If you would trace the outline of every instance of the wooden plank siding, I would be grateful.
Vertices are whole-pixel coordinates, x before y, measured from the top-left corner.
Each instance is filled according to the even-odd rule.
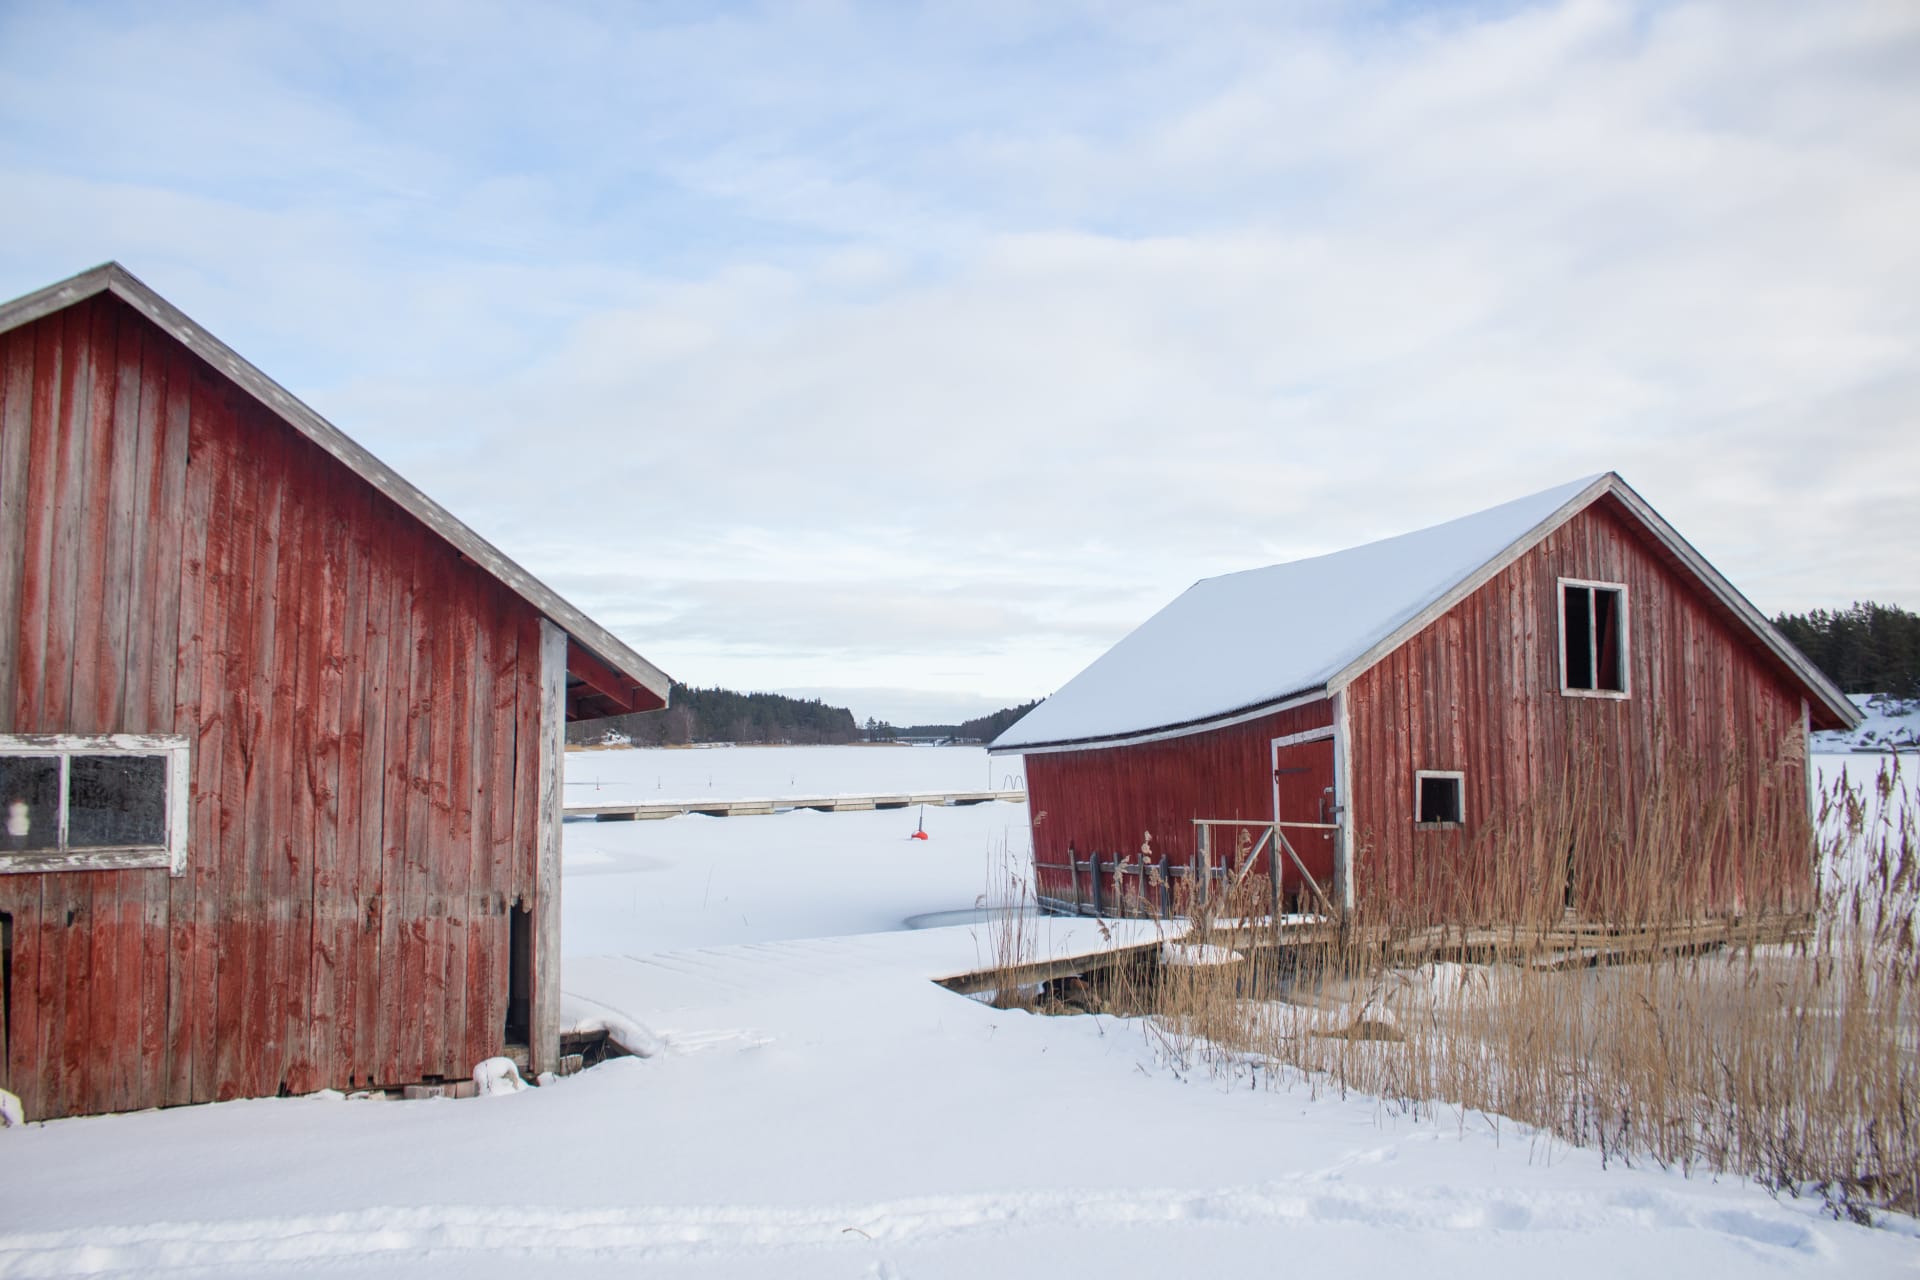
[[[1590,916],[1630,915],[1642,905],[1598,865],[1614,851],[1639,861],[1625,874],[1685,883],[1692,906],[1706,913],[1805,899],[1811,873],[1794,833],[1806,819],[1800,688],[1774,659],[1607,496],[1582,512],[1349,685],[1356,884],[1361,906],[1452,918],[1498,914],[1523,887],[1516,846],[1498,836],[1559,806],[1578,830],[1552,837],[1576,845],[1572,906]],[[1566,696],[1561,692],[1559,578],[1624,583],[1627,592],[1628,698]],[[1414,823],[1416,770],[1462,771],[1467,822],[1456,828]],[[1667,817],[1688,825],[1683,849],[1648,836]],[[1545,902],[1561,888],[1539,884]]]
[[[547,839],[538,791],[552,673],[543,669],[538,613],[508,587],[118,298],[103,292],[0,335],[0,733],[180,733],[191,741],[192,798],[185,874],[153,870],[0,874],[0,908],[14,919],[14,960],[4,1078],[33,1118],[460,1075],[504,1047],[511,905],[546,906],[536,844]]]
[[[1272,739],[1332,725],[1332,702],[1323,698],[1241,723],[1160,741],[1093,749],[1036,753],[1024,757],[1039,893],[1064,899],[1071,891],[1065,867],[1070,849],[1079,860],[1096,851],[1104,857],[1137,856],[1149,832],[1154,858],[1165,855],[1171,866],[1191,866],[1198,850],[1192,819],[1243,819],[1263,823],[1273,821]],[[1298,887],[1298,875],[1287,865],[1283,891]],[[1265,877],[1266,854],[1257,858],[1253,875]],[[1330,766],[1322,785],[1333,785]]]

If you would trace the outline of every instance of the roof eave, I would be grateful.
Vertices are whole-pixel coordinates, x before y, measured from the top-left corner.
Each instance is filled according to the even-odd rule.
[[[201,327],[121,265],[111,261],[0,306],[0,333],[7,332],[109,291],[211,365],[269,410],[408,512],[584,646],[665,701],[673,683],[669,677],[609,631],[567,601],[227,345]]]
[[[1505,570],[1578,512],[1585,509],[1619,479],[1616,473],[1606,472],[1494,556],[1451,586],[1401,625],[1332,675],[1326,683],[1329,690],[1338,693],[1498,574]]]
[[[1864,720],[1860,712],[1824,673],[1778,632],[1759,610],[1626,483],[1615,476],[1611,491],[1618,500],[1729,610],[1796,676],[1807,691],[1848,730],[1856,727]]]
[[[1860,713],[1819,669],[1779,634],[1759,611],[1615,472],[1609,470],[1479,568],[1469,574],[1327,681],[1329,691],[1340,691],[1531,550],[1572,517],[1610,493],[1793,674],[1820,705],[1850,730],[1861,722]]]
[[[1313,685],[1293,692],[1262,700],[1235,710],[1186,721],[1149,728],[1078,738],[1003,745],[997,740],[986,747],[989,755],[1019,755],[1114,748],[1189,736],[1243,723],[1327,697],[1328,689],[1323,685]]]

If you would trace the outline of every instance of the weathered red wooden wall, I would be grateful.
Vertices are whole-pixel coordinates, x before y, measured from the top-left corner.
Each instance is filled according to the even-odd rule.
[[[1588,811],[1620,848],[1655,800],[1701,811],[1723,804],[1736,826],[1768,820],[1788,829],[1806,816],[1801,693],[1784,671],[1610,496],[1588,508],[1349,686],[1357,891],[1363,903],[1471,915],[1515,869],[1487,844],[1488,822],[1508,821],[1564,792],[1577,773],[1594,799]],[[1557,583],[1561,577],[1624,583],[1627,587],[1630,673],[1626,700],[1562,695]],[[1753,884],[1751,868],[1735,867],[1738,839],[1706,834],[1696,850],[1635,850],[1651,871],[1663,857],[1703,858],[1700,909],[1722,909],[1805,890],[1810,868],[1795,856],[1773,860]],[[1415,826],[1414,774],[1423,769],[1463,771],[1467,822],[1457,829]],[[1598,912],[1598,885],[1582,882],[1575,906]]]
[[[2,1082],[38,1117],[464,1075],[503,1046],[510,907],[533,900],[540,692],[538,615],[489,575],[116,298],[103,294],[0,336],[0,733],[181,733],[192,739],[193,802],[186,875],[153,870],[0,875],[0,909],[14,917],[11,1029]]]
[[[1191,865],[1197,849],[1192,819],[1245,819],[1263,824],[1273,820],[1271,740],[1331,724],[1331,703],[1321,699],[1239,724],[1160,741],[1098,749],[1037,753],[1024,757],[1039,891],[1046,896],[1065,897],[1071,891],[1065,867],[1070,845],[1082,861],[1090,853],[1138,856],[1145,834],[1151,831],[1153,856],[1166,855],[1172,865]],[[1265,876],[1265,854],[1255,863],[1255,878]]]

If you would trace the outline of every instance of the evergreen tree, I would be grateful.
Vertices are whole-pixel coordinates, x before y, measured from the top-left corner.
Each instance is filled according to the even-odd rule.
[[[1039,704],[1037,700],[955,725],[919,725],[903,729],[871,716],[861,725],[846,708],[829,706],[817,699],[798,699],[770,693],[743,693],[717,688],[697,688],[675,684],[666,711],[629,714],[567,725],[568,742],[598,742],[610,727],[627,735],[635,746],[682,745],[713,742],[780,743],[803,745],[894,741],[902,737],[988,742]]]
[[[1830,611],[1817,609],[1805,614],[1782,614],[1773,624],[1846,693],[1886,693],[1906,698],[1920,697],[1920,616],[1899,607],[1871,602],[1855,602],[1849,609]]]
[[[743,693],[717,688],[696,688],[674,684],[666,711],[629,714],[568,725],[568,741],[587,742],[600,738],[609,727],[627,734],[636,746],[676,745],[716,742],[835,744],[857,741],[860,732],[848,708],[829,706],[817,699],[798,699],[770,693]]]

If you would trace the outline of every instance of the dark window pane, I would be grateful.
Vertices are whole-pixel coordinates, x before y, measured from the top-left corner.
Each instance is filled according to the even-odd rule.
[[[167,760],[158,756],[76,755],[70,759],[67,848],[74,849],[165,845]]]
[[[0,755],[0,854],[56,848],[58,843],[59,761],[56,757]]]
[[[1459,823],[1462,819],[1462,780],[1453,778],[1423,777],[1419,781],[1419,821],[1423,823]]]
[[[1623,612],[1620,606],[1622,593],[1616,590],[1597,590],[1593,592],[1595,619],[1596,667],[1596,688],[1616,692],[1625,692],[1621,659],[1623,646],[1622,628]]]
[[[1566,683],[1568,689],[1590,689],[1594,688],[1591,642],[1591,626],[1590,615],[1592,592],[1584,587],[1568,586],[1563,588],[1564,608],[1563,637]]]

